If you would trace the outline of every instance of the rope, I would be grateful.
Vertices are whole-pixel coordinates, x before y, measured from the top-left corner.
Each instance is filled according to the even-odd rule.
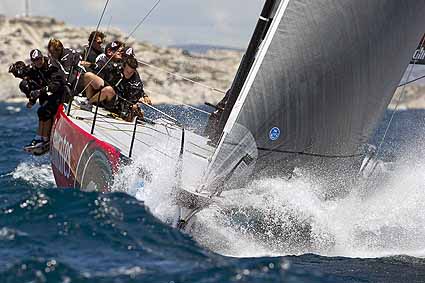
[[[162,0],[158,0],[155,4],[149,11],[142,19],[128,36],[125,38],[124,43],[125,44],[131,36],[143,23],[147,18],[153,11],[161,1]],[[95,74],[98,75],[99,75],[100,71],[101,73],[105,67],[110,63],[112,59],[120,50],[118,49],[107,61],[102,68]],[[93,81],[92,79],[85,87],[81,92],[82,93],[84,92]],[[100,91],[99,94],[100,95],[101,95]]]
[[[184,106],[192,109],[201,113],[208,114],[206,115],[211,115],[211,113],[207,111],[205,111],[196,107],[186,104],[180,101],[178,101],[174,99],[174,101]],[[147,92],[154,95],[159,95],[159,93],[151,91],[152,90],[145,89],[144,88],[145,92]]]
[[[169,115],[153,106],[148,104],[144,102],[141,103],[146,106],[147,106],[147,107],[152,109],[157,112],[172,120],[173,122],[178,123],[179,123],[177,119]]]
[[[100,18],[97,25],[95,34],[98,32],[99,28],[103,18],[109,2],[109,0],[107,0],[104,7]],[[88,56],[92,48],[92,46],[96,37],[97,36],[94,36],[92,39],[84,59],[84,61],[87,61]]]
[[[140,60],[138,60],[139,63],[146,66],[160,71],[166,73],[175,77],[180,78],[184,80],[203,87],[215,92],[222,93],[220,94],[225,94],[226,92],[220,89],[213,87],[207,85],[193,80],[185,77],[176,73],[174,73],[168,70],[161,68]]]
[[[425,75],[422,76],[412,80],[399,85],[398,87],[401,87],[412,83],[422,79],[425,78]]]
[[[134,139],[141,143],[149,147],[153,150],[169,158],[174,159],[173,157],[167,154],[166,153],[159,150],[154,147],[153,147],[145,142],[139,139],[136,138]],[[125,135],[130,136],[132,136],[126,131],[124,131],[119,128],[116,126],[112,124],[112,125],[116,130],[117,131],[123,132]],[[108,130],[113,131],[112,129],[104,127],[100,125],[97,126],[102,129],[102,128]],[[122,141],[117,140],[116,140],[117,142],[125,146],[126,145],[120,142]],[[108,123],[109,122],[102,120],[106,123]],[[85,122],[84,119],[83,122]],[[86,123],[88,124],[87,121]]]
[[[139,102],[146,106],[157,112],[161,114],[172,121],[177,124],[179,124],[178,120],[175,118],[169,115],[155,107],[144,102]],[[121,96],[117,96],[118,98],[132,105],[134,104],[134,103],[126,99]]]

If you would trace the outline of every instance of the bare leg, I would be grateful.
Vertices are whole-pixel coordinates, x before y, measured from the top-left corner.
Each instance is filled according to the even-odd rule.
[[[39,125],[38,129],[37,134],[47,140],[51,139],[50,138],[50,135],[53,122],[53,120],[51,119],[47,121],[39,121]]]
[[[90,99],[104,86],[104,82],[103,79],[96,75],[90,72],[84,74],[84,85],[86,89],[86,95],[88,99]]]
[[[99,93],[96,94],[92,96],[89,100],[89,102],[94,104],[95,103],[105,101],[112,101],[116,94],[113,88],[109,86],[103,88],[100,93],[100,100],[99,97]]]

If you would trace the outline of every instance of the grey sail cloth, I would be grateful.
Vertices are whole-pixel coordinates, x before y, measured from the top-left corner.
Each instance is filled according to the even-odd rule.
[[[254,78],[245,100],[237,103],[242,103],[241,112],[231,114],[228,123],[232,123],[232,115],[236,115],[237,133],[231,128],[218,149],[210,167],[207,184],[228,175],[248,152],[258,158],[257,165],[266,166],[271,159],[274,167],[294,166],[292,162],[302,163],[304,159],[314,163],[316,159],[355,159],[362,154],[362,146],[367,142],[389,103],[422,35],[425,24],[425,1],[375,0],[290,0],[281,18],[285,3],[281,3],[275,17],[277,29],[270,28],[268,37],[273,36],[269,46],[262,61],[258,60],[253,66],[259,65],[258,72],[249,75]],[[247,146],[245,142],[237,144],[233,135],[241,136],[241,127],[255,144]],[[252,151],[254,145],[259,152]]]

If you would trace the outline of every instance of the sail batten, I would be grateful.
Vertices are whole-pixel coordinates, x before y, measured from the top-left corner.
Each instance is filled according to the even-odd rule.
[[[265,165],[273,152],[282,153],[272,157],[272,166],[289,164],[296,159],[298,165],[303,164],[303,158],[291,153],[299,153],[314,156],[359,156],[362,152],[362,147],[369,139],[371,134],[390,101],[422,35],[425,18],[425,1],[373,0],[282,0],[280,4],[265,40],[226,124],[223,136],[210,167],[209,182],[215,181],[228,174],[246,153]],[[244,141],[236,146],[229,146],[239,140]]]

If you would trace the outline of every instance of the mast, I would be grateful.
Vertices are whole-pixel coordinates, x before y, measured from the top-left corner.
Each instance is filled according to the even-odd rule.
[[[225,108],[222,114],[219,122],[219,126],[217,130],[217,134],[222,132],[227,121],[229,117],[233,107],[236,102],[239,95],[248,75],[255,59],[258,48],[263,40],[270,26],[272,18],[275,5],[279,0],[266,0],[261,13],[258,21],[255,28],[253,35],[248,45],[247,50],[242,59],[235,77],[232,84],[226,103]]]
[[[29,17],[29,8],[30,10],[29,5],[29,0],[25,0],[25,17]]]

